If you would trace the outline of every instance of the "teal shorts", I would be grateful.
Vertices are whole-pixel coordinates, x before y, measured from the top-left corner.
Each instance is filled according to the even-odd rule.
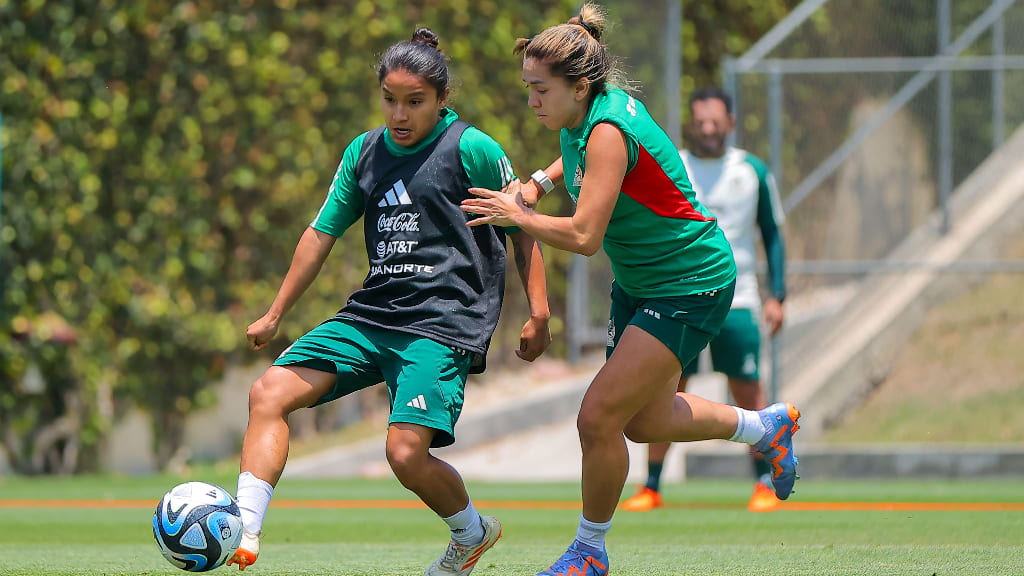
[[[455,443],[454,428],[463,407],[464,391],[470,367],[471,353],[444,345],[419,335],[385,329],[345,318],[331,318],[298,339],[277,358],[274,366],[301,366],[337,375],[334,388],[312,405],[319,405],[382,382],[387,384],[391,412],[388,424],[399,422],[415,424],[438,430],[430,445],[437,448]]]
[[[729,313],[719,333],[709,343],[713,370],[724,374],[732,379],[755,381],[759,380],[759,364],[761,341],[760,327],[751,309],[732,309]],[[697,359],[693,359],[683,370],[683,375],[689,376],[698,373]]]
[[[636,298],[628,294],[613,282],[606,354],[610,357],[627,325],[634,325],[655,337],[673,351],[683,367],[694,361],[700,352],[718,333],[729,311],[735,287],[734,282],[723,288],[693,295],[656,298]]]

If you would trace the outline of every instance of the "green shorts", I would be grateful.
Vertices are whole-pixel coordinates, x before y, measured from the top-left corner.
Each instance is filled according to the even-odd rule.
[[[709,343],[713,369],[724,374],[729,378],[755,381],[759,380],[759,364],[761,341],[760,327],[751,309],[732,309],[729,313],[719,333]],[[697,359],[693,359],[683,370],[683,375],[692,375],[698,373]]]
[[[682,367],[688,365],[717,334],[729,311],[735,287],[734,282],[723,288],[694,295],[645,299],[632,297],[613,282],[606,354],[610,357],[627,325],[634,325],[655,337],[675,353]]]
[[[398,422],[416,424],[438,430],[430,445],[435,448],[454,444],[454,428],[463,407],[465,384],[469,373],[471,354],[439,343],[419,335],[385,329],[344,318],[331,318],[298,339],[277,358],[275,366],[301,366],[338,375],[334,388],[312,405],[319,405],[382,382],[387,384],[391,412],[389,424]]]

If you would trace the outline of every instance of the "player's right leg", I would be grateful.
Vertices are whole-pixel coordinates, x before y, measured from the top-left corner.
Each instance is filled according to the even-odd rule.
[[[251,387],[249,397],[249,420],[243,441],[238,488],[236,497],[242,517],[244,532],[239,548],[226,564],[236,564],[241,570],[255,562],[259,552],[259,541],[263,521],[273,490],[279,480],[287,459],[289,439],[288,415],[298,409],[312,405],[334,385],[337,375],[307,368],[294,366],[271,366]]]
[[[751,462],[755,482],[752,494],[748,504],[748,510],[752,512],[769,512],[778,508],[781,502],[775,493],[772,481],[772,468],[760,452],[751,452]],[[730,391],[737,407],[747,410],[756,411],[764,409],[767,405],[762,386],[757,379],[738,378],[730,375],[728,380]]]
[[[273,490],[280,478],[287,460],[289,440],[288,415],[299,409],[323,403],[375,384],[382,380],[374,359],[375,345],[363,326],[350,321],[335,318],[321,324],[294,342],[251,387],[249,398],[249,421],[243,441],[238,489],[236,497],[243,521],[244,532],[240,547],[227,563],[238,565],[240,570],[255,562],[258,555],[263,523]]]

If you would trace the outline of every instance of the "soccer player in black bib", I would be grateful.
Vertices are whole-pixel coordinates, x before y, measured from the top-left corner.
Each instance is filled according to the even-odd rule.
[[[393,45],[382,55],[377,72],[385,125],[356,137],[347,147],[324,202],[299,241],[290,268],[268,312],[248,327],[247,338],[254,350],[264,347],[276,333],[281,319],[314,280],[337,238],[362,217],[369,269],[362,288],[350,295],[346,305],[335,315],[295,341],[250,388],[249,422],[243,442],[237,498],[245,529],[241,547],[230,561],[243,569],[257,559],[263,519],[288,455],[288,414],[385,381],[391,404],[385,456],[397,478],[450,526],[451,540],[445,553],[426,570],[426,576],[468,575],[483,552],[492,547],[502,533],[498,520],[477,514],[458,471],[432,455],[428,449],[452,444],[468,374],[482,371],[488,346],[499,317],[505,281],[507,232],[512,240],[517,268],[528,298],[531,315],[522,329],[519,357],[531,362],[550,344],[545,274],[539,244],[523,231],[492,226],[470,227],[460,205],[473,186],[501,189],[520,185],[502,148],[490,137],[463,121],[446,104],[449,93],[447,61],[437,48],[438,38],[429,28],[420,28],[410,40]]]

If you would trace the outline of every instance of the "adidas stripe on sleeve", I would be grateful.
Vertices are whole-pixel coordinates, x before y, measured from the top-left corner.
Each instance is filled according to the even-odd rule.
[[[460,151],[463,164],[470,182],[472,186],[485,188],[493,190],[499,190],[516,177],[510,161],[501,147],[494,139],[475,127],[469,127],[464,133],[460,142]]]
[[[326,199],[310,224],[312,228],[338,238],[363,215],[365,209],[363,196],[356,179],[355,168],[366,134],[366,132],[353,140],[346,149],[327,193]]]

